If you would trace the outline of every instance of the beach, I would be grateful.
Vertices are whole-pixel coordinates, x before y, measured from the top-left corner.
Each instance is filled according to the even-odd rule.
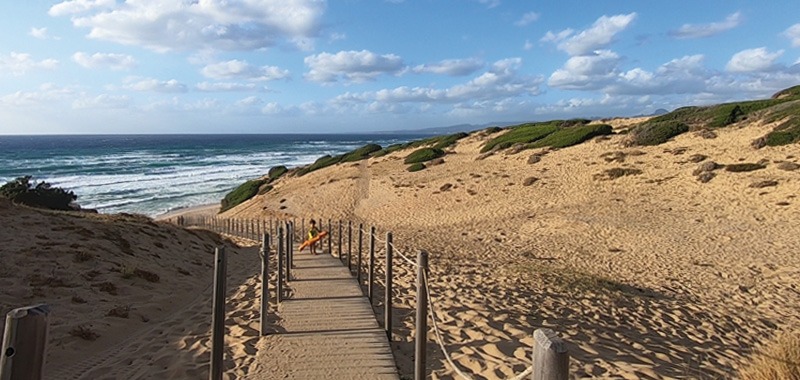
[[[798,193],[800,149],[797,144],[755,150],[749,144],[774,126],[755,122],[742,127],[719,129],[713,139],[689,132],[658,146],[624,147],[625,134],[598,137],[579,145],[560,149],[505,150],[486,155],[479,151],[493,134],[476,131],[447,149],[442,161],[419,172],[407,172],[407,149],[355,162],[342,163],[298,177],[287,175],[272,184],[274,188],[216,216],[223,218],[264,221],[273,218],[318,219],[326,231],[341,220],[376,228],[380,239],[392,231],[398,253],[413,259],[420,249],[429,252],[431,291],[445,345],[457,367],[478,379],[510,378],[529,367],[533,330],[551,328],[568,343],[572,378],[734,378],[760,346],[800,327],[800,259],[793,249],[800,244]],[[213,250],[222,245],[230,252],[225,378],[247,378],[264,370],[258,362],[257,242],[223,237],[197,228],[184,229],[167,222],[174,217],[214,216],[218,205],[205,205],[177,210],[157,218],[48,212],[0,203],[3,228],[0,238],[12,255],[3,266],[2,312],[23,304],[44,302],[54,305],[47,364],[48,378],[155,378],[172,379],[204,377],[208,366]],[[395,267],[396,338],[391,344],[401,377],[413,373],[415,270],[401,261]],[[433,379],[450,379],[456,376],[429,332],[430,371]],[[744,173],[724,169],[741,163],[761,163],[762,168]],[[641,119],[603,120],[619,132]],[[715,162],[711,180],[699,181],[698,169],[706,163]],[[383,266],[383,249],[379,245],[377,269]]]

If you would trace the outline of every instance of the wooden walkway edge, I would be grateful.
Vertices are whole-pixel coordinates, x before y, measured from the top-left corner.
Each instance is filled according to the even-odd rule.
[[[258,370],[247,377],[257,380],[279,379],[399,379],[397,368],[387,337],[378,324],[368,300],[363,294],[356,281],[338,259],[327,254],[314,255],[295,252],[293,279],[288,285],[288,296],[279,306],[276,314],[279,320],[275,331],[260,339],[257,349]]]

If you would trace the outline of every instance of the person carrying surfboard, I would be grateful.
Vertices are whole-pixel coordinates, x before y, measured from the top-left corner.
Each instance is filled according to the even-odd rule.
[[[311,219],[310,222],[311,227],[308,233],[308,239],[310,240],[314,238],[320,233],[319,229],[317,229],[316,225],[316,221],[313,219]],[[316,242],[310,244],[310,250],[313,255],[317,255],[316,248]]]

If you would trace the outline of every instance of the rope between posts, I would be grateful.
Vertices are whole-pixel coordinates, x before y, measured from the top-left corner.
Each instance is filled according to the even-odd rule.
[[[434,305],[433,298],[428,279],[427,271],[423,271],[423,278],[425,287],[428,295],[427,300],[430,311],[432,323],[437,342],[444,354],[446,360],[458,375],[467,380],[473,380],[471,377],[461,371],[455,364],[452,359],[450,354],[445,347],[444,341],[438,326],[436,314],[436,310]],[[533,371],[533,366],[529,366],[525,371],[514,377],[508,380],[520,380],[530,375]]]

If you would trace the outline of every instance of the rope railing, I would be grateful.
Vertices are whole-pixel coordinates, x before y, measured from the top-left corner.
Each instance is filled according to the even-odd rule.
[[[369,274],[367,289],[371,305],[374,282],[373,274],[375,254],[380,253],[387,258],[387,265],[394,265],[390,257],[397,256],[401,258],[400,263],[405,263],[418,270],[419,279],[424,289],[418,288],[418,293],[424,291],[424,301],[418,296],[417,303],[426,305],[427,313],[431,319],[435,340],[441,350],[446,362],[458,377],[468,380],[474,380],[471,376],[463,372],[455,362],[452,355],[448,350],[440,326],[443,322],[437,317],[438,304],[431,288],[427,265],[427,253],[422,264],[407,254],[408,250],[419,251],[412,247],[404,251],[391,241],[391,233],[387,233],[387,240],[381,239],[376,232],[376,228],[365,229],[363,221],[350,221],[345,224],[340,220],[338,230],[328,218],[328,248],[330,255],[334,254],[332,246],[334,231],[338,232],[338,255],[340,260],[346,260],[351,273],[361,286],[363,242],[365,235],[370,242],[369,247],[370,258],[368,266]],[[280,223],[286,223],[287,227],[286,233],[287,271],[291,269],[291,241],[304,241],[302,228],[294,228],[297,218],[270,218],[268,226],[265,220],[247,220],[212,217],[200,217],[190,218],[178,217],[173,221],[182,226],[194,225],[208,228],[213,231],[260,242],[262,235],[281,231]],[[537,329],[534,335],[533,363],[522,372],[508,380],[520,380],[532,375],[532,379],[559,379],[568,377],[566,365],[568,357],[564,343],[550,329]],[[386,306],[389,312],[392,303],[387,297],[391,289],[391,272],[387,266],[386,280],[387,294]],[[352,273],[353,251],[357,246],[356,271]],[[391,326],[389,326],[391,313],[387,312],[387,333],[391,341]],[[356,247],[353,246],[353,231],[357,236]],[[520,363],[503,362],[511,367]],[[375,248],[378,242],[386,248]],[[344,248],[343,240],[346,240],[347,249]],[[306,218],[301,218],[301,223],[305,223]],[[287,272],[286,282],[291,277]],[[321,228],[323,219],[319,218]],[[424,377],[424,363],[422,373]],[[419,371],[415,369],[417,376]]]

